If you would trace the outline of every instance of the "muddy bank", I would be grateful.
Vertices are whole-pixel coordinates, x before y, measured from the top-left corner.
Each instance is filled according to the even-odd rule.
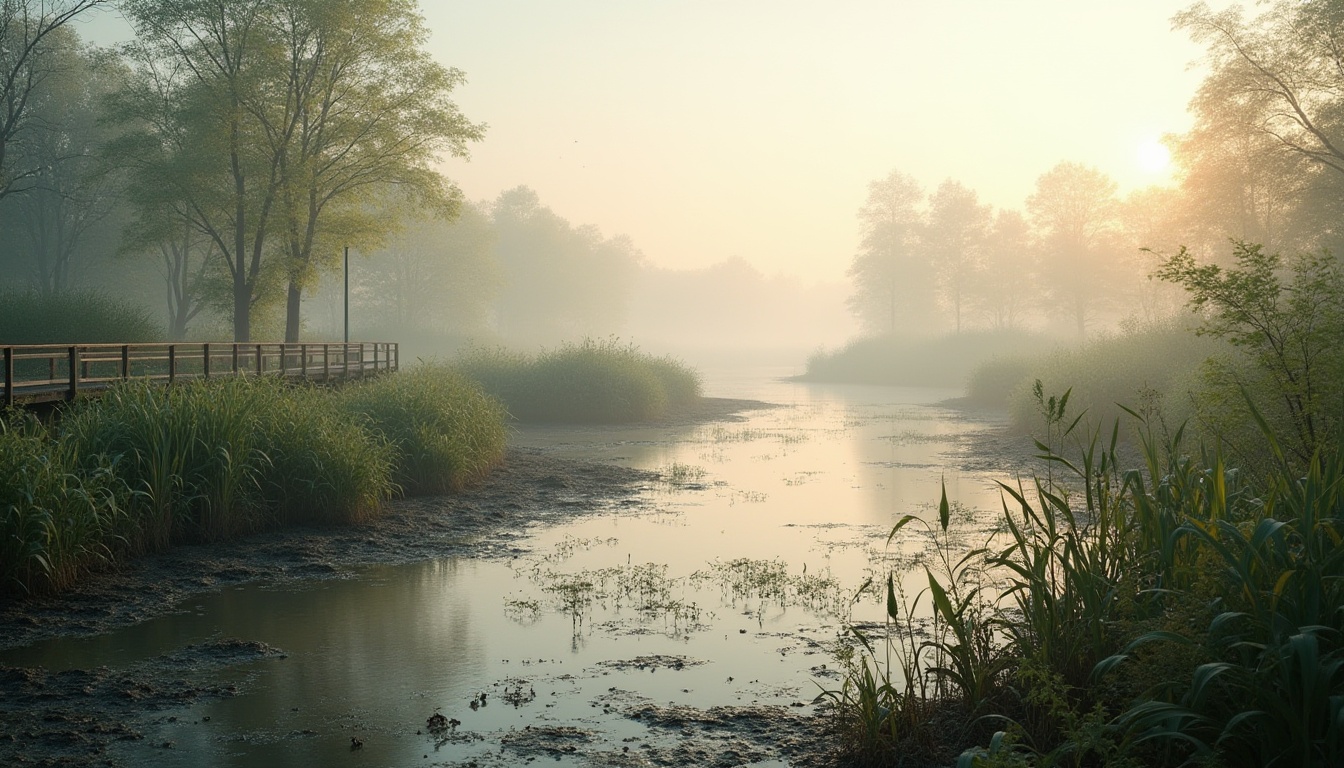
[[[240,674],[228,675],[228,671],[243,663],[284,656],[283,652],[260,643],[226,640],[187,648],[115,671],[105,668],[57,672],[0,666],[0,763],[5,765],[38,766],[112,766],[120,763],[108,756],[108,748],[116,742],[144,740],[144,725],[160,717],[177,719],[163,712],[204,699],[236,696],[247,677]],[[155,749],[173,749],[176,745],[168,741],[151,745]]]

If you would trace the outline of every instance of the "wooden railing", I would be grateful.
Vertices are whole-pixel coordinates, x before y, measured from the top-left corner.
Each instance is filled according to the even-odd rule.
[[[325,382],[356,378],[398,369],[399,351],[397,343],[372,343],[188,343],[0,346],[3,357],[3,388],[0,405],[74,399],[82,392],[94,392],[120,380],[140,378],[167,383],[188,379],[211,378],[246,375],[272,376]]]

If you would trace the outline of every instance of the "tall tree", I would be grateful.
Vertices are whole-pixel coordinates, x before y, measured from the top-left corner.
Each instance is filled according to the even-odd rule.
[[[37,169],[23,181],[23,193],[10,196],[0,208],[0,227],[10,235],[5,246],[34,288],[46,295],[63,292],[79,279],[80,272],[100,249],[107,256],[115,249],[115,233],[103,232],[93,236],[117,208],[123,187],[121,175],[102,166],[101,150],[111,134],[102,121],[105,98],[124,84],[128,72],[112,52],[83,47],[72,29],[60,28],[48,35],[46,53],[51,72],[30,92],[28,109],[31,120],[23,142],[14,145],[12,156],[20,166]]]
[[[1098,170],[1075,163],[1063,162],[1038,178],[1035,190],[1026,203],[1038,236],[1043,260],[1041,278],[1049,300],[1047,306],[1058,316],[1072,323],[1081,338],[1100,310],[1112,297],[1111,279],[1116,273],[1116,257],[1113,236],[1117,223],[1118,204],[1116,183]]]
[[[449,96],[464,80],[463,72],[438,65],[423,47],[429,34],[413,0],[353,0],[336,4],[325,0],[285,0],[268,20],[268,32],[283,60],[274,63],[275,76],[269,87],[278,97],[257,112],[264,134],[278,157],[288,283],[285,339],[298,341],[302,292],[321,268],[335,263],[340,244],[353,243],[368,248],[388,232],[396,218],[370,205],[375,190],[394,185],[402,198],[446,216],[454,215],[462,196],[433,167],[442,153],[465,157],[467,142],[481,139],[484,127],[467,121]]]
[[[131,159],[141,182],[152,185],[152,200],[142,205],[147,212],[171,211],[212,242],[227,273],[234,335],[236,341],[250,341],[253,309],[264,297],[266,244],[280,190],[280,155],[273,137],[262,134],[255,115],[271,110],[275,94],[266,88],[266,69],[276,59],[263,26],[279,0],[124,0],[121,9],[136,29],[137,39],[127,50],[140,67],[140,77],[122,100],[125,118],[141,120],[143,128],[134,141],[124,142],[121,156]],[[293,115],[286,129],[292,136],[297,118]]]
[[[995,215],[985,245],[983,267],[975,276],[975,303],[992,328],[999,330],[1012,330],[1020,327],[1037,301],[1039,280],[1029,224],[1020,212],[1000,209]]]
[[[97,6],[105,4],[109,0],[0,0],[0,199],[31,187],[40,167],[20,162],[15,150],[26,141],[31,130],[33,98],[45,81],[59,70],[59,59],[52,53],[61,47],[54,34],[79,15]]]
[[[1344,47],[1344,6],[1332,0],[1277,0],[1255,19],[1247,20],[1239,5],[1215,13],[1202,1],[1174,17],[1175,27],[1187,30],[1196,41],[1207,45],[1210,72],[1192,105],[1200,122],[1216,121],[1231,108],[1248,118],[1246,123],[1270,139],[1287,152],[1344,175]]]
[[[529,188],[521,187],[503,192],[494,203],[492,213],[498,238],[495,250],[504,273],[504,288],[496,306],[498,328],[513,340],[548,344],[589,335],[604,335],[617,332],[625,320],[636,269],[644,257],[627,237],[604,238],[593,226],[575,227],[542,204],[537,194]]]
[[[491,306],[503,288],[503,270],[495,255],[496,234],[488,213],[474,204],[464,204],[453,221],[429,214],[411,219],[404,229],[390,236],[384,247],[367,255],[361,267],[360,303],[388,327],[466,336],[483,331],[489,324]]]
[[[896,332],[899,320],[925,316],[932,309],[933,281],[929,261],[919,249],[919,240],[924,221],[921,208],[925,194],[913,177],[893,170],[887,177],[870,183],[868,197],[858,214],[861,236],[860,249],[847,272],[853,281],[853,292],[848,302],[851,309],[869,332]]]
[[[930,197],[927,225],[924,230],[923,245],[927,257],[932,260],[940,295],[953,312],[956,332],[960,333],[978,273],[984,268],[984,250],[992,215],[990,207],[979,203],[977,194],[960,183],[949,179],[941,184]]]

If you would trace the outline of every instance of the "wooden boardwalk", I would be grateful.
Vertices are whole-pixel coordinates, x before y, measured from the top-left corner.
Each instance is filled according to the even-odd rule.
[[[399,349],[397,343],[223,343],[94,344],[0,346],[3,357],[3,388],[0,392],[0,407],[75,399],[80,394],[95,393],[115,382],[133,378],[151,380],[168,384],[181,380],[245,376],[272,376],[290,379],[329,382],[360,378],[399,369]]]

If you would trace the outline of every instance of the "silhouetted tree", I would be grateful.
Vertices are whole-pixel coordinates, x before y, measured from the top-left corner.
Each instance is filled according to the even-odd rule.
[[[930,262],[920,250],[920,237],[924,221],[921,206],[924,200],[924,192],[913,178],[898,171],[892,171],[887,177],[870,183],[868,197],[858,214],[862,238],[859,251],[847,272],[853,282],[853,293],[847,303],[869,332],[896,331],[899,319],[924,318],[934,306],[934,283]]]

